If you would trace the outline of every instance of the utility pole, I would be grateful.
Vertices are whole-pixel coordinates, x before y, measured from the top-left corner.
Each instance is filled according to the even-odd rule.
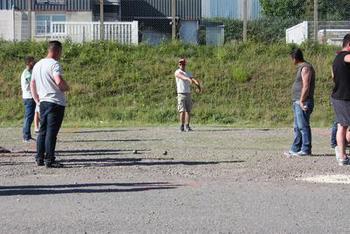
[[[247,0],[243,0],[243,42],[247,42],[247,15],[248,12],[246,11],[248,11]]]
[[[319,22],[318,15],[318,0],[314,0],[314,39],[316,43],[318,39],[318,20]]]
[[[176,38],[176,0],[171,0],[172,2],[172,40],[175,40]]]
[[[104,0],[100,0],[100,40],[104,40]]]
[[[29,0],[28,3],[29,4],[28,7],[28,23],[29,33],[28,35],[30,40],[32,40],[32,0]]]

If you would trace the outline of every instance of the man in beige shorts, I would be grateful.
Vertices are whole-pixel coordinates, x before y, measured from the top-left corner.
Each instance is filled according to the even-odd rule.
[[[178,65],[179,68],[176,70],[175,75],[177,89],[178,99],[178,110],[180,114],[180,124],[181,122],[180,130],[181,132],[185,131],[187,132],[192,131],[191,127],[190,126],[190,115],[192,108],[191,87],[190,87],[193,82],[198,88],[199,86],[200,88],[199,83],[196,79],[194,79],[191,73],[187,72],[186,71],[186,67],[187,61],[183,58],[179,60]]]

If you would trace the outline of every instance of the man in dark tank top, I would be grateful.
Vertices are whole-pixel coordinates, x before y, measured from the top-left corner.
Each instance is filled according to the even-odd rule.
[[[294,139],[290,150],[285,154],[288,156],[304,156],[311,155],[312,151],[312,138],[310,124],[310,116],[313,110],[314,106],[315,75],[315,71],[312,65],[304,60],[303,52],[299,49],[295,49],[291,54],[292,61],[297,67],[297,72],[294,83],[292,89],[293,112],[294,114]]]
[[[347,34],[343,40],[343,47],[341,51],[337,54],[333,62],[332,71],[333,80],[335,85],[331,97],[331,99],[335,113],[336,119],[337,124],[338,122],[338,127],[336,139],[337,139],[337,145],[335,148],[336,158],[339,165],[345,165],[349,163],[348,155],[347,157],[346,152],[346,146],[350,141],[350,134],[348,128],[350,125],[350,34]]]

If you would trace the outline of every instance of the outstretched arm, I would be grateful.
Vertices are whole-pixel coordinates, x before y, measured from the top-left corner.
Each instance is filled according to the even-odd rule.
[[[179,79],[183,80],[188,81],[191,83],[192,83],[192,79],[189,77],[188,77],[181,72],[179,71],[178,70],[175,74],[175,76]]]

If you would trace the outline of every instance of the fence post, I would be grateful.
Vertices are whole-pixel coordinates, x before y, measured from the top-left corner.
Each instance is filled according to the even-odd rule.
[[[12,34],[13,38],[13,42],[15,42],[16,38],[16,34],[15,29],[16,31],[15,22],[15,7],[16,6],[12,5],[12,20],[13,26],[12,24],[13,36]]]
[[[314,41],[317,42],[318,38],[318,34],[317,36],[318,32],[318,0],[314,0]]]
[[[132,28],[131,32],[132,34],[132,38],[131,43],[137,45],[138,45],[138,21],[133,21],[132,24]]]

